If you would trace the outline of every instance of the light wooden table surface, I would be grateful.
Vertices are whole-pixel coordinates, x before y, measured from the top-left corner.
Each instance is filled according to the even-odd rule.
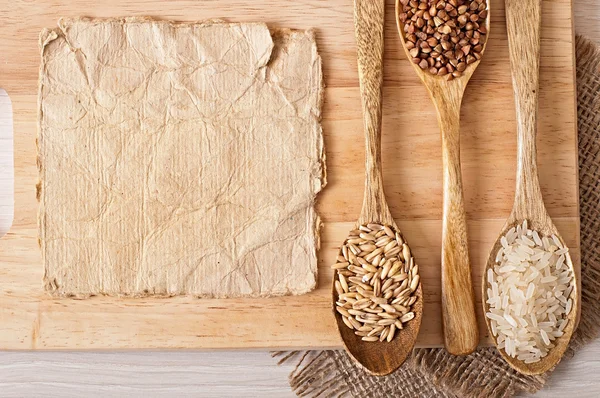
[[[151,352],[72,353],[68,352],[0,352],[0,397],[46,396],[51,397],[113,396],[142,397],[231,397],[235,396],[284,398],[294,396],[287,383],[287,376],[291,369],[290,365],[278,366],[267,352]],[[600,339],[582,350],[573,358],[561,364],[546,388],[535,397],[563,397],[574,394],[577,398],[600,398]],[[600,0],[573,0],[575,4],[576,32],[595,39],[600,44]],[[0,236],[8,229],[12,211],[7,205],[6,186],[12,186],[10,156],[5,149],[11,146],[10,137],[0,136]]]

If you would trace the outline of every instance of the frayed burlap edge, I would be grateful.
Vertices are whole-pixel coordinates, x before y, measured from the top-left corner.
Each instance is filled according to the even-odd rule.
[[[292,352],[273,352],[272,356],[280,358],[279,363],[296,363],[295,369],[290,373],[289,380],[291,388],[298,396],[315,398],[320,397],[346,397],[411,398],[415,397],[430,398],[457,398],[457,397],[438,388],[412,366],[403,366],[391,376],[385,377],[378,377],[369,375],[355,365],[344,351],[296,351]]]
[[[295,369],[290,373],[289,378],[290,385],[293,391],[300,397],[306,396],[315,397],[327,396],[328,397],[341,397],[348,396],[349,392],[349,387],[336,365],[331,355],[332,351],[298,351],[284,352],[281,351],[277,352],[272,352],[272,356],[280,358],[278,364],[295,361],[296,365]]]
[[[467,397],[507,398],[522,392],[534,393],[543,387],[551,372],[538,376],[524,376],[511,369],[503,360],[494,348],[481,348],[467,357],[452,356],[443,349],[416,349],[409,360],[394,374],[381,378],[370,376],[353,364],[351,359],[342,351],[310,351],[276,352],[272,355],[280,358],[280,363],[293,361],[297,366],[289,377],[290,386],[298,396],[315,398],[320,397],[440,397],[444,398]],[[580,323],[566,354],[565,362],[582,346],[597,336],[600,330],[600,48],[588,39],[578,36],[576,42],[578,105],[580,202],[582,269],[582,314]]]

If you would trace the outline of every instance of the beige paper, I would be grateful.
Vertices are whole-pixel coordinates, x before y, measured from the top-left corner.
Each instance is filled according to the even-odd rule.
[[[272,36],[265,24],[238,24],[218,22],[178,24],[140,19],[117,20],[61,20],[59,28],[41,33],[41,51],[39,129],[40,201],[39,232],[45,267],[44,287],[54,295],[189,295],[212,297],[265,296],[306,293],[316,285],[319,219],[314,208],[315,197],[325,183],[323,141],[320,120],[323,89],[320,59],[312,32],[280,30]]]

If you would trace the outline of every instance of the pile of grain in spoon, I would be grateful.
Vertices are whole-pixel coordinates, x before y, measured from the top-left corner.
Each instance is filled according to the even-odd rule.
[[[390,226],[373,223],[361,226],[351,232],[341,248],[336,264],[332,266],[336,273],[335,287],[338,294],[336,309],[341,315],[344,323],[365,341],[392,341],[398,329],[402,329],[404,324],[416,316],[410,309],[417,299],[415,295],[420,282],[418,267],[414,262],[409,246],[405,243],[401,235]]]
[[[449,80],[460,77],[468,66],[481,58],[487,32],[485,22],[488,15],[486,0],[400,0],[401,5],[399,17],[404,26],[405,45],[411,57],[412,62],[433,75],[442,76]]]
[[[544,358],[555,345],[553,341],[563,335],[563,331],[569,322],[568,317],[573,305],[574,277],[567,261],[568,250],[556,235],[542,236],[536,231],[528,228],[527,219],[522,224],[512,228],[501,239],[501,246],[496,256],[496,264],[487,272],[487,296],[486,301],[489,306],[486,316],[490,321],[491,330],[499,348],[504,349],[507,355],[528,363],[537,362]]]

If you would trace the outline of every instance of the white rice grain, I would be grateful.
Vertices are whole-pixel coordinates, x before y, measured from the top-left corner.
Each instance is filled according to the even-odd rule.
[[[500,240],[502,246],[496,256],[496,264],[486,272],[488,285],[486,303],[490,306],[486,316],[489,320],[492,333],[500,349],[504,349],[507,354],[526,363],[536,362],[545,357],[555,345],[552,341],[563,336],[568,321],[567,317],[572,309],[573,303],[571,296],[574,290],[574,281],[572,273],[566,262],[566,255],[568,251],[557,236],[540,236],[539,232],[528,228],[526,219],[522,224],[512,228]]]

